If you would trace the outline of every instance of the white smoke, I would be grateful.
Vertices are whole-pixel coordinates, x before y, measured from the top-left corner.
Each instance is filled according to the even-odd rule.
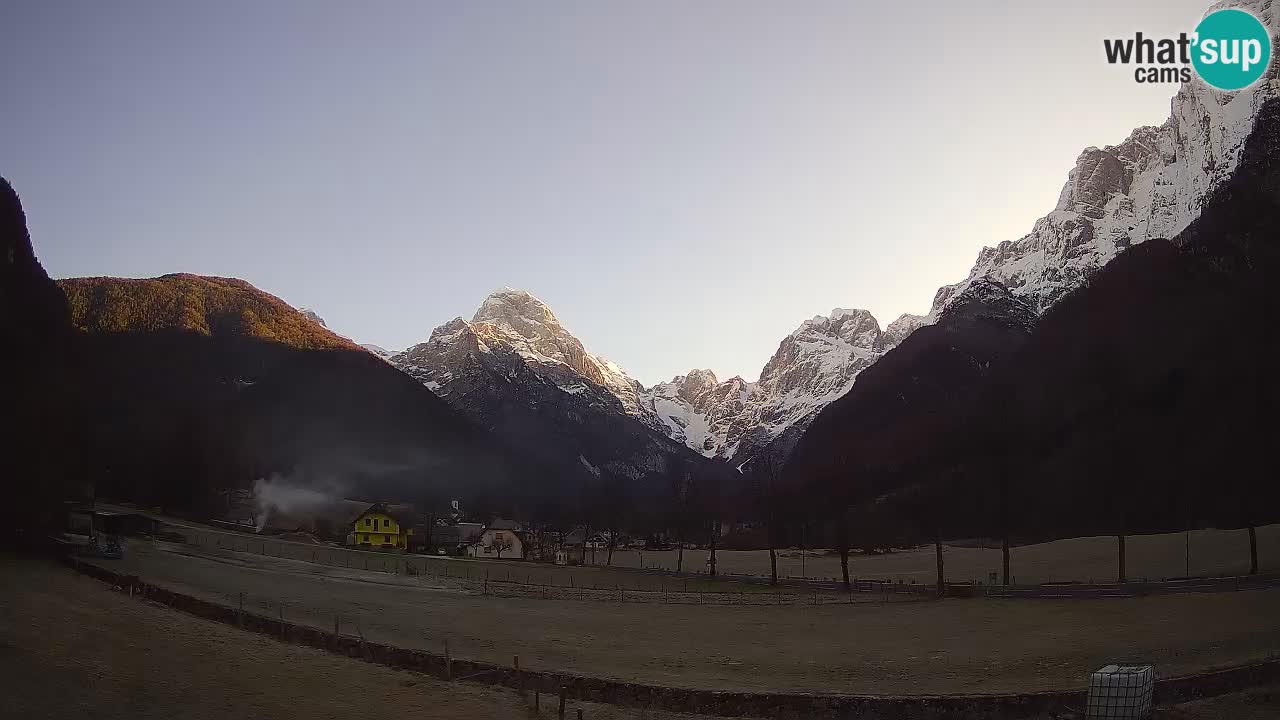
[[[257,512],[256,517],[257,532],[261,532],[273,510],[283,513],[302,513],[319,510],[334,504],[340,496],[317,489],[296,484],[274,473],[269,479],[257,479],[253,487],[253,497]]]

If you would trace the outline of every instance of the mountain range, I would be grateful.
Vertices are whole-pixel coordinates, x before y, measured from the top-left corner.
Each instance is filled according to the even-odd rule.
[[[1180,87],[1164,124],[1137,129],[1118,145],[1082,151],[1054,206],[1024,237],[983,249],[965,279],[939,289],[926,316],[903,315],[884,327],[866,310],[840,309],[799,322],[752,382],[697,369],[649,388],[585,346],[540,299],[523,290],[504,288],[484,298],[470,319],[454,318],[403,352],[356,344],[328,329],[316,311],[293,307],[241,280],[177,274],[150,279],[74,278],[52,283],[36,261],[16,194],[6,186],[4,228],[11,260],[5,279],[5,334],[19,344],[43,346],[21,374],[45,378],[25,391],[24,408],[47,396],[46,425],[58,428],[58,408],[79,407],[83,468],[102,489],[159,503],[184,502],[230,479],[242,484],[274,472],[347,479],[359,494],[381,497],[465,492],[476,505],[504,512],[588,514],[605,507],[657,517],[703,480],[766,457],[774,469],[801,447],[798,472],[809,480],[861,466],[871,498],[904,497],[904,489],[940,487],[918,477],[1001,472],[965,449],[997,442],[1020,453],[1033,445],[1054,459],[1036,458],[1061,487],[1077,472],[1115,479],[1079,457],[1112,454],[1136,464],[1114,437],[1126,430],[1115,418],[1155,427],[1178,415],[1130,415],[1135,404],[1163,408],[1178,388],[1195,388],[1194,411],[1207,413],[1216,380],[1158,360],[1160,351],[1179,358],[1193,341],[1212,347],[1214,335],[1197,326],[1178,334],[1170,311],[1209,326],[1199,307],[1244,316],[1266,296],[1241,292],[1210,302],[1224,286],[1213,268],[1233,267],[1232,280],[1255,282],[1232,241],[1265,235],[1267,228],[1232,226],[1230,215],[1273,212],[1266,171],[1276,152],[1272,130],[1280,88],[1274,65],[1261,81],[1238,93],[1220,93],[1195,80]],[[1035,438],[1000,436],[990,418],[1014,418],[1041,431]],[[1149,388],[1106,370],[1141,375],[1133,360],[1142,357],[1168,387]],[[1086,389],[1109,383],[1129,404],[1091,398]],[[1199,305],[1187,305],[1168,278],[1189,278]],[[1164,278],[1142,302],[1126,292],[1147,277]],[[1256,0],[1243,4],[1275,27],[1271,0]],[[1099,297],[1145,309],[1139,314],[1097,305]],[[1256,373],[1240,346],[1232,348],[1234,362]],[[1025,403],[1006,388],[1019,388],[1043,401]],[[1097,325],[1113,335],[1090,335],[1090,321],[1115,317]],[[39,318],[12,311],[26,304],[39,311]],[[1069,429],[1061,447],[1043,445]],[[1073,492],[1043,495],[1086,502]],[[1075,395],[1049,392],[1059,381]],[[1148,438],[1152,453],[1169,449]],[[1119,353],[1112,366],[1097,359]]]
[[[553,311],[529,292],[507,288],[486,297],[470,321],[457,318],[436,329],[425,343],[384,357],[460,407],[458,364],[472,351],[505,352],[564,393],[584,395],[600,408],[619,412],[701,454],[742,467],[767,448],[784,456],[825,406],[849,393],[859,375],[919,328],[936,323],[949,305],[975,283],[998,282],[1039,315],[1080,286],[1121,252],[1153,238],[1173,238],[1199,216],[1208,196],[1235,172],[1244,143],[1263,104],[1280,93],[1273,69],[1260,82],[1238,93],[1221,93],[1195,80],[1182,86],[1171,102],[1171,114],[1163,124],[1138,128],[1118,145],[1085,148],[1070,171],[1055,207],[1037,221],[1027,235],[983,249],[964,280],[938,289],[926,316],[904,314],[883,328],[867,310],[840,309],[804,321],[780,343],[753,383],[738,377],[722,380],[709,370],[698,369],[646,388],[613,362],[593,353],[555,318]],[[1271,2],[1243,3],[1271,24]]]
[[[896,533],[928,538],[990,536],[1031,540],[1083,535],[1171,532],[1196,527],[1251,527],[1278,519],[1280,492],[1270,475],[1280,393],[1273,369],[1277,340],[1269,329],[1280,310],[1272,285],[1280,270],[1280,99],[1270,99],[1261,107],[1230,176],[1207,196],[1196,218],[1171,239],[1153,238],[1125,250],[1037,317],[1030,301],[988,277],[976,278],[953,296],[933,325],[920,329],[864,373],[849,394],[830,404],[807,429],[786,466],[785,481],[796,497],[824,497],[818,513],[835,524],[850,525],[846,509],[874,510],[882,543]]]

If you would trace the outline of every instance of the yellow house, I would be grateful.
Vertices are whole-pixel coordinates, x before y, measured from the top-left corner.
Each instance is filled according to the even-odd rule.
[[[348,539],[349,544],[358,548],[392,550],[404,550],[408,548],[410,536],[414,533],[406,518],[401,517],[389,510],[385,503],[375,503],[360,514],[353,522]]]

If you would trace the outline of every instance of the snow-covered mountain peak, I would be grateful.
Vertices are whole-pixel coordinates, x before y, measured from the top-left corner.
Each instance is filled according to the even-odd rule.
[[[881,345],[884,350],[895,347],[914,331],[926,323],[927,317],[905,313],[885,327],[881,337]]]
[[[806,321],[790,335],[793,339],[807,334],[824,333],[832,334],[857,347],[872,348],[882,333],[880,326],[876,318],[868,310],[834,308],[829,316],[816,316]]]
[[[903,314],[884,327],[866,310],[838,308],[805,321],[783,339],[753,384],[736,377],[721,381],[709,370],[693,370],[647,390],[612,362],[588,352],[544,303],[525,291],[505,288],[488,296],[469,324],[459,318],[433,332],[432,341],[464,346],[475,337],[474,350],[509,350],[566,393],[599,392],[602,402],[618,400],[623,412],[705,454],[733,459],[739,466],[772,442],[785,452],[786,440],[796,438],[823,406],[847,393],[861,372],[923,325],[934,323],[943,315],[984,317],[1027,324],[1126,248],[1154,237],[1172,238],[1197,217],[1210,192],[1233,173],[1261,104],[1280,95],[1275,62],[1263,80],[1240,92],[1223,94],[1196,80],[1183,85],[1171,101],[1169,118],[1160,125],[1138,127],[1118,144],[1085,148],[1069,170],[1055,205],[1022,237],[983,248],[966,279],[938,289],[928,315]],[[1244,7],[1273,29],[1277,26],[1272,0],[1227,0],[1209,8]],[[447,364],[441,362],[431,381],[448,382]]]
[[[376,344],[362,343],[360,347],[381,359],[388,360],[397,354],[397,352],[388,350]]]
[[[298,312],[312,322],[322,327],[328,328],[323,318],[314,311],[308,308],[298,308]]]
[[[398,356],[395,362],[442,394],[450,392],[448,368],[461,365],[469,353],[489,353],[510,354],[536,374],[567,394],[588,394],[601,404],[621,404],[623,411],[665,434],[665,425],[641,407],[642,387],[617,364],[589,352],[578,338],[565,328],[547,304],[527,291],[506,287],[487,296],[469,321],[458,317],[436,328],[427,342],[416,345]]]
[[[934,323],[943,309],[970,283],[989,275],[1027,303],[1039,314],[1128,247],[1151,238],[1173,238],[1195,219],[1212,190],[1233,173],[1260,106],[1280,94],[1275,62],[1262,80],[1235,93],[1218,91],[1196,78],[1182,85],[1172,100],[1170,116],[1162,125],[1138,127],[1118,145],[1085,148],[1069,172],[1055,208],[1039,220],[1025,237],[982,249],[967,279],[939,289],[927,320]],[[1212,5],[1207,12],[1238,6],[1252,12],[1274,31],[1277,20],[1271,0],[1230,0]]]
[[[473,315],[472,322],[507,322],[517,326],[532,327],[538,325],[550,325],[561,329],[559,321],[546,303],[525,290],[508,287],[503,287],[487,296]]]

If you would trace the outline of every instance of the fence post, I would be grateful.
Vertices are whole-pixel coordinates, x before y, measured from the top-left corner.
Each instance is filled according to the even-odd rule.
[[[366,644],[366,640],[359,622],[358,617],[355,622],[357,633],[359,637],[361,652],[362,655],[366,661],[370,660],[371,656]]]
[[[520,660],[518,654],[513,659],[513,663],[516,680],[517,690],[520,695],[524,695],[523,681],[520,668]]]
[[[444,642],[445,668],[446,672],[446,680],[452,681],[453,677],[452,662],[452,658],[447,638]]]
[[[564,720],[565,714],[567,690],[566,686],[561,685],[559,689],[559,701],[558,716],[559,720]]]
[[[244,593],[240,591],[239,596],[239,604],[237,618],[237,622],[240,627],[243,627],[244,598]]]

